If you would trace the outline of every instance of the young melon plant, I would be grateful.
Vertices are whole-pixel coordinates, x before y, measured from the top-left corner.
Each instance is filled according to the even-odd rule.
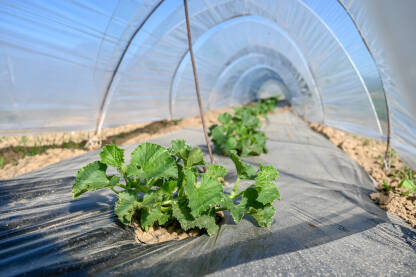
[[[234,109],[236,114],[247,111],[254,116],[258,117],[262,116],[267,119],[267,114],[270,113],[274,112],[276,106],[278,102],[279,97],[278,96],[265,99],[260,99],[255,105],[251,105],[240,107],[238,107]]]
[[[240,221],[244,214],[249,214],[255,219],[259,226],[267,227],[271,225],[275,212],[272,203],[280,198],[280,194],[274,182],[278,176],[278,172],[274,167],[261,165],[257,171],[251,166],[242,162],[234,152],[230,154],[236,168],[238,177],[230,194],[224,193],[222,181],[227,171],[222,165],[209,165],[203,173],[199,168],[205,164],[201,150],[190,146],[183,140],[174,140],[169,148],[150,143],[141,144],[132,152],[129,164],[124,165],[124,150],[114,145],[106,145],[100,154],[102,160],[93,162],[82,168],[78,172],[72,190],[74,199],[88,191],[93,191],[106,188],[111,190],[119,196],[115,206],[115,213],[121,222],[127,225],[131,224],[133,214],[139,214],[141,228],[146,231],[156,223],[161,226],[173,220],[177,220],[184,231],[194,228],[205,229],[209,235],[215,234],[219,228],[215,220],[216,212],[228,210],[236,222]],[[240,179],[254,180],[253,184],[243,191],[239,191],[239,185]],[[118,175],[107,175],[107,166],[116,168]]]
[[[246,106],[234,108],[234,115],[227,113],[219,114],[218,121],[222,124],[220,125],[215,124],[209,127],[209,136],[211,136],[216,149],[225,154],[230,155],[233,150],[240,156],[244,156],[259,155],[268,151],[266,147],[266,134],[260,130],[261,126],[260,116],[267,118],[267,113],[273,112],[278,100],[278,96],[272,98],[260,100],[256,105]]]

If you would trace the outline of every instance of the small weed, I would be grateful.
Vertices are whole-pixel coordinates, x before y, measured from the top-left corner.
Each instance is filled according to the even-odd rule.
[[[28,137],[27,136],[23,136],[21,139],[21,144],[22,142],[23,146],[27,146],[26,145],[28,141]]]
[[[392,148],[390,146],[389,150],[389,154],[391,158],[392,162],[393,161],[397,159],[397,155],[396,151]]]
[[[2,156],[0,156],[0,168],[1,170],[4,166],[4,157]]]
[[[390,191],[392,189],[390,185],[388,185],[386,180],[383,181],[383,187],[387,190],[385,191]]]
[[[365,139],[363,142],[363,146],[367,146],[370,145],[371,141],[370,139]]]
[[[36,142],[35,142],[34,146],[31,151],[31,156],[35,156],[37,154],[37,150],[38,150]]]

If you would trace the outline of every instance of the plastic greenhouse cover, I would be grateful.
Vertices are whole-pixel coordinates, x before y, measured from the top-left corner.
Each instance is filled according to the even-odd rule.
[[[19,1],[7,1],[0,4],[1,19],[0,24],[0,71],[3,79],[0,86],[4,99],[0,105],[0,128],[5,133],[68,129],[91,129],[96,126],[99,108],[112,75],[124,49],[128,48],[109,90],[109,96],[104,103],[104,128],[134,122],[189,116],[197,113],[184,23],[183,0],[165,1],[151,1],[98,3],[94,1],[50,3],[46,1],[29,2]],[[209,1],[190,0],[190,10],[193,36],[203,98],[206,108],[247,102],[262,84],[270,80],[279,80],[286,89],[286,94],[300,112],[310,119],[374,137],[383,137],[383,107],[372,103],[382,92],[377,85],[377,72],[370,56],[346,11],[335,0],[321,1],[298,0],[258,1],[227,0]],[[228,100],[218,103],[214,100],[223,97]]]
[[[89,162],[99,158],[98,152],[93,152],[56,164],[14,180],[0,181],[0,276],[65,274],[70,275],[111,275],[115,274],[149,276],[199,276],[203,274],[219,276],[269,276],[284,275],[307,276],[330,275],[369,276],[414,276],[416,272],[416,232],[398,218],[388,214],[372,203],[368,195],[374,191],[374,184],[365,171],[328,140],[314,132],[302,121],[289,112],[271,116],[266,129],[267,136],[275,138],[268,141],[269,154],[245,160],[254,165],[260,163],[277,166],[280,176],[277,183],[283,199],[276,204],[277,212],[271,228],[258,228],[249,216],[236,225],[228,214],[217,235],[210,237],[204,235],[200,237],[151,245],[138,244],[134,241],[132,230],[121,225],[113,214],[115,197],[111,192],[101,191],[90,193],[76,200],[71,200],[71,186],[77,169]],[[186,129],[157,138],[153,142],[166,145],[174,138],[185,138],[194,146],[205,145],[201,129]],[[216,156],[217,163],[226,165],[230,173],[225,178],[236,179],[232,164],[228,158]],[[135,146],[128,146],[125,152],[131,152]]]
[[[382,0],[379,6],[377,1],[333,0],[215,0],[209,1],[189,0],[192,33],[203,101],[206,109],[244,103],[256,96],[263,84],[275,83],[269,89],[284,93],[297,111],[311,121],[320,122],[354,133],[385,140],[387,133],[387,114],[385,91],[390,108],[393,146],[397,147],[403,159],[416,167],[416,121],[412,109],[414,105],[412,74],[411,50],[414,22],[412,12],[415,1],[405,0],[396,5],[394,1]],[[131,123],[196,115],[197,111],[189,58],[182,0],[150,0],[98,2],[90,0],[80,2],[65,0],[52,3],[46,0],[33,1],[7,0],[0,3],[0,93],[0,133],[5,134],[63,130],[93,129],[97,126],[108,127]],[[102,122],[98,122],[100,106],[104,106]],[[392,41],[406,41],[394,46]],[[385,23],[394,24],[389,28],[384,28]]]
[[[356,23],[370,50],[373,56],[381,76],[389,105],[391,124],[391,143],[398,152],[401,158],[414,168],[416,168],[416,115],[414,107],[416,106],[416,97],[414,92],[416,89],[414,74],[416,71],[416,59],[414,53],[416,21],[414,15],[416,8],[416,2],[411,0],[395,1],[382,0],[378,1],[371,0],[367,1],[346,0],[342,0],[344,6]]]

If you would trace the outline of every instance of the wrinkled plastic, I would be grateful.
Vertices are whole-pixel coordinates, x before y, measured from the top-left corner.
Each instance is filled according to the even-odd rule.
[[[136,2],[123,1],[107,3],[60,1],[54,4],[44,1],[31,2],[9,1],[0,4],[0,11],[3,15],[0,24],[0,69],[1,75],[0,90],[4,99],[0,105],[0,129],[5,133],[34,132],[56,130],[93,129],[97,123],[100,105],[104,103],[104,128],[135,122],[197,115],[197,109],[187,43],[182,0],[160,1],[145,0]],[[371,58],[351,20],[337,1],[282,0],[278,1],[193,1],[189,3],[193,39],[203,101],[206,109],[244,103],[255,97],[262,84],[273,81],[279,83],[286,97],[300,113],[310,120],[324,123],[353,132],[379,138],[384,137],[383,127],[382,106],[373,104],[374,99],[383,93],[377,85],[377,72]],[[111,76],[126,47],[126,53],[110,87]],[[103,98],[108,87],[108,98]],[[133,35],[132,44],[126,44]],[[282,91],[276,88],[275,94]]]
[[[189,0],[191,28],[204,108],[209,109],[245,103],[258,96],[260,88],[269,83],[269,94],[284,94],[298,112],[309,120],[326,124],[350,132],[384,140],[387,135],[387,119],[386,96],[390,109],[392,144],[407,163],[416,168],[416,117],[412,111],[415,104],[413,74],[414,70],[413,53],[415,22],[413,18],[414,0],[395,1],[319,0],[215,0],[211,1]],[[91,0],[79,2],[64,0],[53,3],[45,0],[35,1],[5,0],[0,5],[0,134],[38,133],[44,131],[90,129],[118,126],[124,124],[197,115],[192,69],[190,63],[182,0],[157,1],[151,0],[98,2]],[[103,122],[98,122],[100,108],[103,104]]]
[[[414,13],[416,9],[416,2],[411,0],[395,1],[382,0],[376,1],[342,0],[344,6],[356,23],[373,56],[380,74],[386,94],[389,107],[391,123],[391,144],[398,152],[401,159],[414,168],[416,168],[416,115],[415,111],[416,101],[415,91],[416,87],[414,72],[416,72],[416,59],[414,53],[416,22],[414,18]]]
[[[200,276],[204,274],[219,276],[267,276],[284,275],[306,276],[329,275],[373,276],[414,276],[416,272],[416,232],[400,219],[383,211],[370,200],[369,194],[374,191],[374,183],[363,169],[324,137],[310,130],[305,123],[291,113],[272,115],[265,129],[268,137],[273,137],[267,143],[269,154],[245,159],[257,167],[259,163],[276,166],[281,174],[277,182],[282,199],[274,204],[277,211],[271,228],[258,228],[253,219],[247,216],[236,225],[228,214],[217,235],[209,237],[205,235],[180,241],[174,241],[152,245],[137,244],[134,240],[132,230],[118,222],[112,211],[116,197],[111,191],[100,191],[88,193],[76,200],[71,199],[71,188],[76,172],[81,166],[100,158],[97,151],[73,158],[12,180],[0,181],[0,276],[69,274],[74,275],[96,274],[106,276],[115,274],[141,276]],[[151,140],[167,146],[172,138],[185,138],[194,146],[204,147],[203,133],[199,128],[182,130]],[[216,156],[217,163],[225,165],[229,171],[226,179],[235,181],[235,170],[229,158]],[[128,146],[125,153],[129,155],[135,146]]]

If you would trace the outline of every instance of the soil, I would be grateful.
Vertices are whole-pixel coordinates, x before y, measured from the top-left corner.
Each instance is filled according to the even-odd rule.
[[[21,159],[15,160],[15,163],[9,163],[4,166],[0,171],[0,179],[6,179],[15,177],[52,164],[69,158],[83,154],[87,152],[87,150],[81,149],[49,149],[44,153],[39,155],[31,156],[27,156]]]
[[[139,224],[140,219],[137,217],[133,217],[133,224],[136,242],[140,243],[149,244],[154,244],[174,240],[180,240],[185,239],[191,237],[195,237],[200,235],[204,233],[204,231],[197,228],[186,231],[182,230],[179,223],[176,220],[168,222],[168,223],[162,226],[156,225],[148,228],[148,231],[143,231]],[[224,217],[224,212],[218,212],[216,218],[217,225]]]
[[[4,137],[0,139],[0,153],[5,162],[3,168],[0,168],[0,179],[6,179],[15,177],[47,166],[65,159],[80,155],[95,149],[93,148],[87,149],[85,146],[87,142],[92,136],[92,132],[69,132],[67,133],[51,133],[40,136],[16,136]],[[161,135],[187,127],[196,127],[202,125],[200,118],[198,117],[185,118],[180,120],[165,120],[152,122],[132,124],[114,128],[103,129],[101,135],[102,145],[110,144],[127,145],[146,141]],[[211,110],[205,113],[206,122],[208,126],[219,122],[217,120],[218,115],[227,111],[229,112],[233,110],[229,108],[225,109]],[[45,147],[40,154],[32,155],[24,153],[32,153],[34,146],[38,149]]]
[[[407,191],[397,187],[402,179],[406,170],[416,174],[402,162],[394,151],[390,151],[390,168],[386,169],[384,163],[384,155],[386,148],[386,143],[379,141],[354,135],[326,126],[314,123],[310,123],[310,127],[314,130],[322,134],[341,149],[348,155],[362,166],[375,180],[378,184],[377,188],[378,192],[372,193],[369,197],[382,208],[387,211],[401,217],[413,227],[416,227],[416,197],[412,196],[407,196],[401,195]],[[387,190],[383,184],[386,184],[393,189]]]
[[[140,243],[149,244],[154,244],[172,240],[181,240],[190,237],[196,237],[202,232],[198,229],[193,229],[187,232],[185,232],[181,229],[179,224],[176,221],[164,227],[159,226],[149,227],[147,232],[143,231],[140,226],[137,222],[133,222],[134,229],[136,242]]]

